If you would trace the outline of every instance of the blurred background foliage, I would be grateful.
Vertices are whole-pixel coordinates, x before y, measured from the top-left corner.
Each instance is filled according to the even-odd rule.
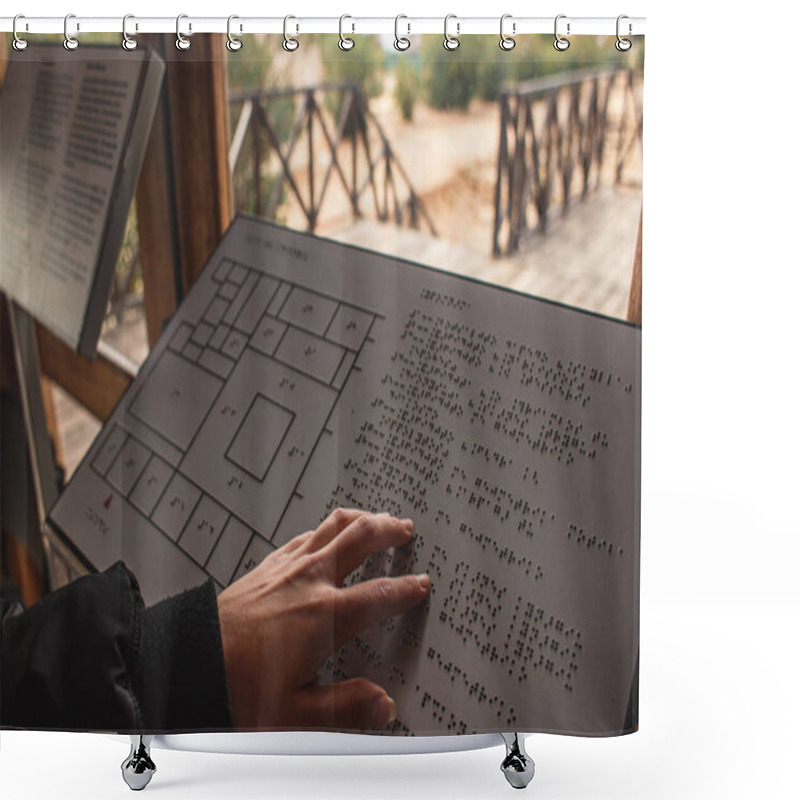
[[[378,97],[383,91],[387,57],[379,37],[374,35],[359,35],[355,38],[356,46],[349,51],[342,51],[338,46],[338,37],[323,34],[315,34],[302,37],[305,44],[308,38],[311,45],[318,47],[327,80],[334,82],[348,82],[356,84],[366,98]]]
[[[568,50],[564,52],[555,51],[552,36],[519,36],[512,51],[502,51],[499,46],[499,36],[462,36],[460,47],[454,51],[445,51],[440,37],[424,37],[419,48],[420,52],[417,67],[421,73],[421,82],[425,89],[424,100],[434,108],[446,109],[451,108],[466,109],[473,98],[496,101],[505,85],[540,78],[549,75],[594,67],[613,66],[642,66],[644,47],[635,45],[632,52],[621,53],[614,48],[612,37],[574,37]]]
[[[413,110],[421,89],[421,71],[418,64],[405,60],[398,60],[394,72],[395,79],[394,98],[404,120],[408,122],[413,119]]]
[[[568,51],[556,52],[551,35],[518,36],[514,50],[501,51],[496,35],[464,36],[456,52],[443,49],[441,36],[412,37],[412,48],[400,54],[391,47],[391,41],[376,35],[355,35],[356,46],[350,51],[339,50],[337,36],[328,34],[305,34],[300,37],[302,50],[316,50],[326,82],[354,82],[366,98],[378,97],[389,83],[398,107],[406,120],[412,119],[414,102],[423,102],[438,109],[466,109],[473,99],[496,100],[505,84],[530,80],[557,73],[592,67],[617,65],[642,68],[644,59],[644,39],[636,36],[632,51],[621,53],[615,49],[613,36],[573,36]],[[243,49],[234,55],[226,51],[230,94],[254,92],[287,84],[286,78],[275,67],[276,55],[287,64],[278,36],[247,36]],[[294,102],[286,102],[283,109],[275,108],[275,116],[282,135],[287,135],[286,119],[290,130],[294,111]],[[80,40],[98,44],[119,44],[119,33],[82,35]],[[61,44],[63,37],[59,35],[38,35],[31,41]],[[5,34],[10,52],[11,34]],[[288,58],[305,56],[289,54]]]

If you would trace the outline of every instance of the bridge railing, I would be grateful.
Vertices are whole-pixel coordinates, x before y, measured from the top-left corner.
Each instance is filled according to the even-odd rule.
[[[625,181],[627,169],[640,181],[640,174],[633,165],[640,163],[642,128],[641,73],[631,69],[617,68],[600,71],[580,71],[518,84],[503,91],[500,97],[500,134],[495,195],[495,212],[492,249],[495,256],[508,255],[518,250],[526,234],[535,231],[546,232],[550,221],[556,213],[566,214],[572,204],[585,197],[601,183],[616,184]]]
[[[229,159],[238,207],[273,220],[289,206],[300,216],[292,221],[297,226],[303,223],[308,231],[316,230],[323,216],[336,218],[347,212],[353,220],[368,216],[379,221],[415,228],[424,227],[435,234],[435,228],[425,208],[393,151],[391,144],[360,90],[353,83],[326,83],[308,88],[287,88],[235,95],[230,99],[231,118],[237,120],[232,139]]]

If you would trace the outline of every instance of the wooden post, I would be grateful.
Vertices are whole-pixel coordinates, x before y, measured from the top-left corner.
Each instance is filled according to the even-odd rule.
[[[317,210],[315,204],[314,179],[314,167],[315,159],[313,135],[313,125],[315,105],[314,94],[314,89],[308,90],[308,102],[307,100],[308,114],[307,122],[308,172],[309,202],[309,230],[313,232],[316,228],[317,214]]]
[[[99,420],[104,421],[108,418],[122,395],[131,382],[131,375],[102,355],[90,360],[78,355],[58,338],[41,325],[37,325],[37,336],[42,372],[65,390]]]
[[[148,143],[136,193],[136,208],[140,245],[140,260],[143,282],[145,314],[149,346],[152,347],[160,334],[164,322],[169,319],[176,307],[180,283],[179,253],[173,232],[176,227],[176,210],[173,203],[166,145],[167,135],[165,124],[164,100],[165,96],[162,89],[161,102],[155,116]]]
[[[254,200],[255,212],[257,216],[262,216],[261,177],[262,161],[261,138],[260,122],[261,114],[257,113],[252,117],[251,131],[253,182],[255,195]]]
[[[53,384],[51,380],[44,375],[41,378],[43,400],[46,419],[49,433],[53,444],[54,456],[56,464],[63,469],[65,462],[56,413],[55,398],[53,392]]]
[[[525,138],[526,130],[525,125],[530,109],[530,99],[523,101],[522,97],[518,96],[513,121],[513,130],[514,151],[509,161],[509,238],[506,252],[510,253],[518,250],[523,229],[525,210],[522,203],[523,187],[524,181],[527,174],[525,159]],[[535,141],[535,129],[531,130]]]
[[[627,315],[628,321],[642,325],[642,212],[640,209],[640,216],[636,247],[634,259],[633,271],[629,296]]]
[[[168,318],[194,281],[230,223],[234,213],[232,181],[228,159],[229,125],[225,37],[217,34],[193,35],[189,51],[177,51],[170,35],[139,36],[140,40],[158,50],[167,63],[161,106],[156,116],[137,194],[137,200],[148,333],[152,345]]]
[[[178,213],[178,229],[184,294],[188,290],[222,237],[234,215],[232,183],[228,160],[229,140],[229,121],[225,37],[219,34],[207,34],[193,37],[191,50],[181,53],[175,49],[169,36],[171,59],[167,66],[166,84],[169,94],[173,168],[175,172],[175,197]]]
[[[500,139],[495,190],[494,225],[492,247],[493,256],[498,258],[501,254],[500,235],[503,218],[501,205],[502,197],[502,188],[508,155],[508,96],[505,92],[500,95]]]

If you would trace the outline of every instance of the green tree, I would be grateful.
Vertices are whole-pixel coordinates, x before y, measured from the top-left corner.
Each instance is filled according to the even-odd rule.
[[[355,45],[350,51],[342,51],[338,46],[338,39],[329,35],[318,35],[312,40],[319,48],[326,75],[333,82],[352,82],[358,87],[364,96],[368,98],[380,95],[383,90],[386,57],[378,37],[373,35],[359,35],[355,37]]]
[[[480,54],[480,44],[476,41],[477,37],[464,37],[459,48],[453,52],[443,49],[441,37],[428,37],[424,38],[422,46],[423,70],[424,83],[428,102],[432,107],[440,109],[466,109],[472,99],[476,94],[479,84]]]
[[[419,95],[421,82],[418,67],[407,60],[397,60],[394,72],[395,78],[394,96],[404,120],[409,121],[413,119],[414,106]]]
[[[509,52],[499,49],[497,36],[463,36],[457,51],[446,51],[442,46],[441,37],[425,37],[422,46],[423,72],[428,100],[433,107],[466,109],[474,96],[492,101],[497,99],[504,85],[580,69],[601,68],[614,65],[641,67],[643,63],[644,44],[641,38],[635,39],[633,50],[626,53],[617,51],[612,36],[577,36],[572,38],[568,50],[561,52],[554,50],[552,35],[529,35],[516,37],[516,46]]]

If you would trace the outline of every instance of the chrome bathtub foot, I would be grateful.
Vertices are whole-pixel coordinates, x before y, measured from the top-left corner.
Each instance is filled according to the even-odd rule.
[[[506,756],[500,767],[510,785],[518,790],[526,787],[534,777],[535,765],[532,759],[527,754],[524,747],[524,738],[519,733],[501,733],[506,746]]]
[[[156,766],[150,756],[150,745],[154,737],[153,735],[138,735],[131,735],[131,748],[129,756],[124,760],[121,766],[123,778],[129,787],[135,791],[140,791],[147,786],[156,770]]]

